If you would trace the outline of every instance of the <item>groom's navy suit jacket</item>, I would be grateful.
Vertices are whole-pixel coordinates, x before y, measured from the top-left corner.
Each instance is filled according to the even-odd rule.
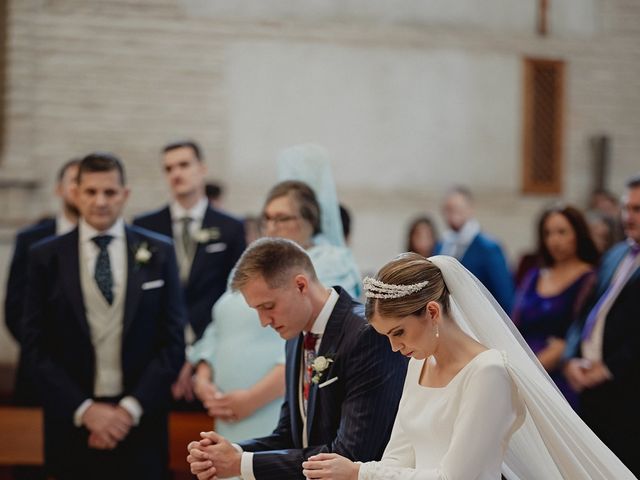
[[[356,302],[341,287],[333,287],[340,294],[322,337],[318,354],[334,360],[322,376],[318,384],[312,385],[309,396],[307,426],[309,447],[303,448],[302,439],[303,425],[299,408],[300,374],[302,347],[302,335],[286,342],[286,393],[277,428],[268,436],[239,443],[244,451],[254,452],[253,463],[254,474],[258,480],[303,479],[301,463],[312,455],[325,452],[335,452],[356,461],[379,460],[389,439],[405,379],[407,360],[398,353],[393,353],[386,337],[380,335],[363,319],[363,306]],[[318,386],[334,378],[338,379],[322,388]]]
[[[192,264],[188,280],[184,288],[184,296],[188,313],[188,320],[199,339],[211,320],[211,310],[213,305],[226,290],[228,277],[232,269],[245,248],[246,244],[243,223],[237,219],[208,206],[200,228],[204,229],[215,228],[219,230],[219,238],[203,243],[198,243]],[[173,239],[173,230],[170,209],[168,206],[162,209],[134,218],[133,224],[161,234]]]
[[[29,259],[27,296],[24,327],[24,346],[28,360],[38,374],[38,381],[43,393],[45,429],[45,453],[47,466],[55,473],[67,472],[79,467],[88,456],[87,442],[88,430],[73,425],[74,413],[84,400],[94,398],[94,387],[96,363],[80,280],[79,234],[77,228],[67,234],[47,239],[31,248]],[[136,227],[125,228],[127,256],[126,285],[121,346],[121,364],[124,396],[133,396],[140,404],[144,412],[139,426],[133,428],[125,441],[130,448],[142,447],[137,461],[149,464],[150,472],[165,468],[167,456],[167,415],[170,398],[170,388],[184,360],[184,343],[183,332],[186,316],[181,295],[174,250],[168,239]],[[136,262],[135,253],[144,243],[153,256],[145,263]]]

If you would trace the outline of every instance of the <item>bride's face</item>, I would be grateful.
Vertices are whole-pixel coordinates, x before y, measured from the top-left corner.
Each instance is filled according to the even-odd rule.
[[[405,356],[419,359],[423,359],[433,354],[438,342],[438,337],[436,337],[436,322],[433,317],[434,309],[429,307],[437,302],[430,302],[421,314],[398,317],[388,316],[384,317],[376,313],[371,320],[370,323],[377,332],[388,337],[391,347],[394,352],[398,351]]]

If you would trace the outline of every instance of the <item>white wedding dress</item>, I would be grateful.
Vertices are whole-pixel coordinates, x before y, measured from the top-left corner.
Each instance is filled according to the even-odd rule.
[[[506,359],[501,352],[491,349],[478,354],[443,388],[424,387],[418,383],[425,361],[412,359],[409,364],[403,394],[391,436],[381,461],[364,463],[360,467],[359,480],[453,480],[458,479],[499,480],[504,453],[513,432],[522,424],[525,415],[524,407],[506,367]]]
[[[499,480],[501,471],[508,480],[632,480],[637,478],[629,470],[582,421],[564,398],[506,314],[480,282],[453,257],[436,256],[429,259],[440,269],[450,294],[452,319],[469,335],[490,349],[478,355],[461,370],[446,387],[439,389],[421,387],[418,382],[424,361],[411,360],[391,439],[381,461],[361,464],[359,480]]]

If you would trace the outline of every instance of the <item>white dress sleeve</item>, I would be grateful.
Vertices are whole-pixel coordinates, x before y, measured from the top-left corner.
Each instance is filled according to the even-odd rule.
[[[392,462],[387,462],[387,450],[380,462],[369,462],[361,464],[358,479],[364,480],[464,480],[477,477],[478,473],[492,466],[499,471],[504,451],[517,416],[517,410],[512,399],[512,385],[509,375],[504,366],[497,364],[490,364],[473,372],[462,387],[460,407],[454,426],[450,444],[438,467],[426,469],[415,469],[415,463],[400,463],[413,459],[406,454],[408,448],[413,448],[412,444],[403,443],[398,450]],[[415,455],[419,456],[420,452],[416,450]],[[421,448],[430,448],[426,445]]]
[[[398,416],[396,416],[389,442],[386,447],[383,454],[383,461],[385,465],[398,467],[400,466],[415,465],[415,459],[414,448],[412,444],[403,429],[398,419]]]

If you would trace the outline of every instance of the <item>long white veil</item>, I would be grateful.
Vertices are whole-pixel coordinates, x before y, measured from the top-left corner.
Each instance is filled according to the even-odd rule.
[[[636,478],[632,473],[604,444],[577,415],[566,401],[507,315],[484,286],[465,268],[455,258],[447,256],[434,256],[429,259],[440,269],[450,294],[453,318],[462,329],[487,347],[502,351],[506,357],[506,366],[526,407],[526,418],[522,426],[512,435],[503,464],[503,473],[508,480],[568,479],[573,480],[591,479],[608,480],[623,480]]]

